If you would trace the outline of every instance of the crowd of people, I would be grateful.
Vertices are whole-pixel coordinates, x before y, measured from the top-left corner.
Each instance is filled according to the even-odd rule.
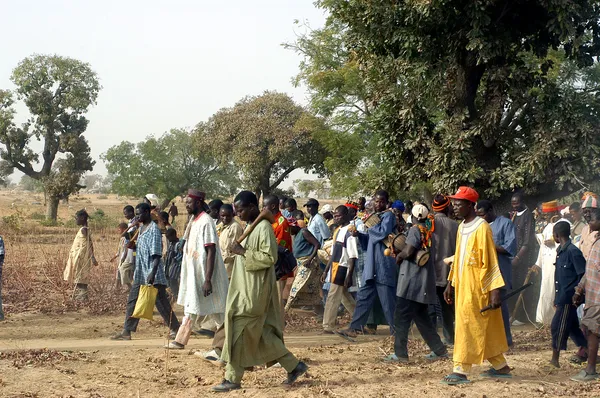
[[[322,334],[335,334],[352,341],[360,334],[375,334],[379,325],[387,325],[394,338],[394,353],[382,359],[387,362],[409,362],[408,338],[413,322],[431,352],[424,357],[431,361],[449,358],[449,347],[453,346],[453,369],[441,382],[451,385],[468,383],[472,365],[488,361],[492,366],[480,376],[495,378],[513,377],[504,355],[513,344],[511,328],[529,323],[550,325],[552,334],[550,368],[559,367],[559,352],[566,350],[569,336],[578,348],[570,361],[588,366],[571,378],[579,382],[598,379],[595,369],[600,331],[600,246],[597,242],[600,219],[597,195],[586,191],[581,201],[564,208],[552,200],[531,211],[522,192],[516,192],[511,199],[511,211],[500,216],[491,201],[481,200],[474,188],[462,187],[453,195],[436,194],[431,203],[392,201],[386,191],[377,191],[370,201],[362,198],[334,207],[309,199],[300,210],[294,199],[265,195],[260,205],[255,194],[242,190],[229,205],[217,200],[206,203],[205,193],[190,188],[184,201],[188,216],[184,233],[180,238],[172,225],[179,213],[173,202],[168,212],[160,211],[157,197],[149,193],[139,205],[122,209],[127,222],[119,225],[120,245],[112,260],[117,260],[116,280],[128,293],[124,327],[110,339],[129,341],[140,320],[132,317],[142,285],[153,285],[158,291],[155,305],[171,333],[166,349],[184,349],[192,333],[213,338],[211,351],[196,354],[212,364],[225,368],[225,378],[213,391],[224,392],[240,388],[244,371],[255,366],[280,364],[287,372],[286,384],[292,384],[309,368],[286,349],[284,342],[285,315],[292,307],[312,311],[322,323]],[[86,300],[90,269],[96,262],[86,211],[82,209],[75,217],[80,228],[71,248],[64,278],[74,285],[74,298]],[[344,310],[351,314],[351,322],[343,329],[337,323]],[[183,308],[183,317],[180,322],[172,307],[175,302]]]

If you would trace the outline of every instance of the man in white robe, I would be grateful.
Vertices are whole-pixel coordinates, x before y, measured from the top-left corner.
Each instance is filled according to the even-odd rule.
[[[204,210],[205,206],[204,201],[205,197],[204,193],[194,190],[189,190],[185,201],[188,212],[191,216],[182,262],[178,302],[183,307],[185,316],[178,334],[175,340],[169,344],[169,348],[183,349],[188,340],[192,326],[198,317],[208,316],[218,326],[223,325],[226,302],[229,281],[219,246],[219,240],[213,220]]]

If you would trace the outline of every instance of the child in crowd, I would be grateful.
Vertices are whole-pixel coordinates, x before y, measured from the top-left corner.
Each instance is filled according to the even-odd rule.
[[[184,241],[179,239],[177,236],[177,231],[173,228],[166,230],[165,235],[168,243],[165,258],[165,273],[170,290],[174,301],[176,302],[178,297],[182,261],[183,255],[183,247]]]
[[[117,286],[121,285],[126,287],[127,293],[131,288],[133,280],[134,264],[134,251],[128,247],[129,242],[128,237],[128,231],[131,227],[126,223],[120,223],[118,226],[118,231],[121,236],[117,253],[111,260],[111,262],[117,259]]]
[[[119,234],[120,238],[117,251],[113,257],[111,258],[110,262],[113,262],[118,259],[117,263],[116,272],[116,286],[119,287],[122,283],[119,267],[121,264],[123,255],[127,250],[126,244],[127,240],[124,235],[128,228],[127,224],[122,222],[118,225],[117,230]]]
[[[576,288],[573,297],[573,305],[580,305],[585,294],[585,303],[584,314],[581,320],[581,324],[587,335],[588,357],[586,369],[582,370],[570,380],[582,382],[586,382],[595,380],[599,378],[596,368],[600,331],[600,247],[599,238],[596,238],[591,248],[587,261],[585,275]],[[600,209],[592,208],[590,213],[591,218],[588,224],[591,233],[600,231]]]
[[[555,265],[555,280],[556,292],[554,300],[555,312],[551,324],[553,356],[549,366],[559,368],[559,358],[560,350],[566,350],[569,336],[580,349],[579,354],[584,358],[587,342],[580,328],[576,307],[572,305],[575,288],[581,280],[585,272],[586,266],[586,261],[581,251],[570,240],[570,224],[565,221],[559,221],[553,227],[553,238],[558,246]]]

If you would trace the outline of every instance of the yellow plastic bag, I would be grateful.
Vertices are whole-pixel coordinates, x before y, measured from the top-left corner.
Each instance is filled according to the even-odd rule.
[[[151,285],[141,285],[135,308],[133,313],[131,317],[136,318],[152,320],[153,318],[153,311],[154,309],[158,291],[158,289]]]

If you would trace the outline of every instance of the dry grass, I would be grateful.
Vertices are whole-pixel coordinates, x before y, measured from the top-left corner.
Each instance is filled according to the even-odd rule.
[[[84,310],[92,314],[110,313],[123,310],[124,306],[123,294],[116,285],[116,264],[109,261],[117,249],[119,237],[115,226],[123,220],[122,209],[126,202],[113,198],[98,200],[91,197],[80,197],[69,205],[61,205],[59,209],[59,226],[44,226],[39,216],[44,212],[43,206],[33,204],[41,199],[31,196],[29,204],[5,191],[0,194],[0,225],[6,248],[6,258],[2,277],[4,308],[6,313],[11,314],[26,312],[61,313],[72,311]],[[89,300],[85,302],[73,301],[73,287],[63,280],[63,273],[71,245],[78,229],[73,223],[73,215],[79,209],[85,207],[91,214],[100,209],[105,213],[104,217],[94,219],[90,224],[95,253],[100,265],[92,269],[89,287]],[[127,203],[136,204],[134,199]]]

